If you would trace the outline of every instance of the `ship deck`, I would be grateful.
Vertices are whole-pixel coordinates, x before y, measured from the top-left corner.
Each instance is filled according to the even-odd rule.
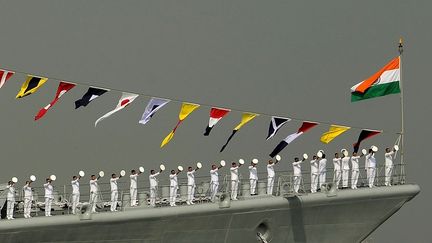
[[[25,242],[30,240],[34,242],[82,241],[101,242],[242,242],[251,242],[256,241],[259,233],[262,241],[281,242],[359,242],[364,239],[380,225],[420,192],[419,185],[406,184],[388,187],[360,188],[356,190],[328,190],[312,194],[293,194],[288,191],[278,196],[268,196],[242,197],[237,201],[231,201],[226,198],[216,203],[203,203],[191,206],[163,207],[150,208],[144,207],[125,208],[120,212],[91,214],[87,211],[79,215],[58,215],[54,217],[35,217],[28,219],[4,220],[0,221],[0,242]]]

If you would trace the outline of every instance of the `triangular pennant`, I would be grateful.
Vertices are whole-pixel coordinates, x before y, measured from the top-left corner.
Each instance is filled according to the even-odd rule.
[[[291,120],[290,118],[286,118],[273,116],[272,115],[270,124],[269,126],[268,135],[266,139],[267,140],[271,139],[285,123]]]
[[[69,83],[62,81],[59,84],[56,94],[54,98],[51,102],[51,103],[46,106],[40,110],[36,116],[35,115],[35,120],[37,120],[43,117],[46,113],[60,98],[63,95],[70,90],[76,86],[75,84]]]
[[[204,136],[208,136],[210,133],[212,129],[219,121],[220,120],[232,110],[226,109],[213,107],[210,111],[210,115],[209,122],[205,130]]]
[[[22,85],[20,90],[16,96],[17,100],[19,98],[22,98],[36,92],[48,79],[49,78],[38,77],[30,75],[29,74],[26,80]]]
[[[201,105],[196,104],[188,103],[183,102],[182,105],[181,109],[179,113],[179,120],[173,130],[165,137],[160,146],[161,148],[171,141],[171,140],[174,136],[175,132],[178,127],[183,121],[185,119],[196,109]]]
[[[232,133],[229,138],[228,138],[226,142],[222,147],[220,151],[221,152],[224,150],[232,138],[240,128],[249,122],[257,116],[258,116],[258,114],[245,112],[242,115],[242,117],[240,123],[234,128]]]
[[[361,142],[367,139],[380,133],[381,133],[381,131],[373,130],[363,129],[359,135],[357,142],[353,144],[353,148],[356,153],[358,152],[360,145]]]
[[[297,132],[289,135],[279,143],[269,155],[269,156],[273,158],[274,157],[283,150],[286,146],[292,142],[304,133],[314,127],[320,123],[304,121],[302,124],[302,125],[298,130]]]
[[[326,144],[330,143],[333,139],[350,129],[350,127],[335,125],[331,125],[328,131],[322,134],[320,141]]]
[[[139,121],[140,124],[145,124],[150,121],[154,114],[165,105],[170,102],[170,100],[161,98],[157,98],[153,97],[149,102],[146,107],[144,112],[140,120]]]
[[[75,109],[76,109],[82,106],[86,106],[93,100],[97,98],[105,93],[109,91],[109,90],[100,88],[90,87],[87,91],[83,96],[82,98],[75,101]]]
[[[16,73],[12,71],[2,70],[0,68],[0,88],[2,88],[2,87],[5,83],[11,76],[15,74]]]
[[[133,102],[139,95],[125,92],[123,92],[121,97],[115,109],[107,113],[98,119],[97,119],[95,123],[95,128],[99,122],[107,118],[116,112],[121,110]]]

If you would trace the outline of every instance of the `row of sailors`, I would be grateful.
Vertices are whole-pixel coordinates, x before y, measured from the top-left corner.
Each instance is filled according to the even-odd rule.
[[[54,200],[54,188],[52,184],[56,179],[55,175],[52,175],[46,179],[46,183],[43,185],[44,189],[45,207],[45,216],[50,217],[51,213],[52,204]],[[30,212],[33,199],[33,189],[31,185],[36,179],[34,176],[31,176],[31,180],[27,181],[23,188],[24,196],[24,218],[31,218]],[[84,176],[84,172],[80,171],[79,176],[73,176],[71,182],[72,190],[71,199],[72,213],[76,215],[76,210],[80,200],[80,179]],[[99,194],[98,180],[105,174],[101,171],[98,176],[91,174],[89,183],[90,187],[90,200],[91,210],[94,214],[96,211],[96,204]],[[18,180],[14,177],[12,180],[8,182],[7,190],[7,209],[6,218],[10,220],[14,219],[13,214],[15,199],[15,184]],[[123,170],[121,174],[118,178],[114,173],[110,179],[111,191],[111,211],[117,211],[116,209],[118,197],[118,193],[117,180],[125,175]],[[130,187],[131,205],[132,207],[137,206],[136,198],[137,198],[137,176],[142,173],[142,171],[138,172],[132,169],[130,177]]]
[[[368,186],[371,188],[374,187],[374,182],[376,175],[376,161],[375,154],[378,150],[377,146],[372,146],[367,152],[364,148],[359,156],[355,151],[350,158],[346,149],[341,150],[342,154],[341,158],[336,152],[333,160],[334,174],[333,181],[338,189],[342,180],[342,188],[348,188],[349,180],[349,174],[350,168],[349,164],[351,161],[351,189],[357,189],[359,173],[359,159],[365,155],[365,167]],[[321,188],[322,184],[326,183],[326,168],[327,160],[323,151],[319,151],[310,162],[311,166],[311,192],[313,193],[317,192],[317,188]],[[397,144],[391,149],[386,147],[386,153],[384,154],[385,160],[385,186],[391,186],[391,178],[394,165],[393,158],[398,148]],[[299,189],[301,178],[301,164],[307,157],[306,155],[302,162],[296,157],[293,163],[294,175],[294,189],[297,194]]]
[[[91,212],[96,213],[96,203],[99,193],[98,180],[105,175],[101,171],[98,176],[92,174],[89,181],[90,189],[90,198]],[[45,216],[51,217],[51,208],[54,198],[53,194],[54,190],[52,183],[56,177],[50,176],[44,185],[45,211]],[[84,174],[81,170],[78,176],[73,176],[71,183],[72,189],[71,202],[72,210],[72,214],[76,214],[76,210],[80,200],[80,180]],[[195,172],[203,166],[199,162],[196,168],[189,167],[187,174],[188,181],[187,204],[190,205],[194,204],[195,184]],[[157,176],[166,169],[162,164],[159,171],[151,170],[149,175],[150,187],[150,206],[155,207],[158,183]],[[176,206],[176,200],[178,188],[178,181],[177,176],[183,169],[179,166],[178,171],[172,170],[169,176],[170,180],[170,199],[169,197],[170,206]],[[118,195],[118,190],[117,181],[126,174],[122,171],[119,176],[112,174],[110,179],[111,195],[111,211],[117,211]],[[23,188],[24,194],[24,218],[30,218],[31,204],[33,200],[33,191],[31,186],[32,180],[26,182]],[[137,181],[138,177],[143,171],[143,169],[138,172],[134,170],[131,171],[130,180],[130,199],[131,207],[137,206]],[[210,188],[211,200],[214,201],[219,185],[218,169],[226,165],[222,162],[220,166],[213,165],[210,171],[211,179]],[[14,219],[13,214],[15,199],[15,181],[9,181],[8,185],[7,204],[7,219]],[[238,181],[238,167],[234,162],[231,169],[233,184],[233,195],[232,199],[237,201]],[[253,160],[250,167],[251,181],[251,194],[255,195],[256,182],[258,178],[256,168],[257,160]],[[274,170],[272,177],[274,179]]]
[[[359,159],[365,155],[365,168],[367,172],[367,176],[368,184],[370,188],[374,187],[374,182],[376,171],[376,162],[375,153],[379,150],[373,145],[367,153],[364,149],[359,156],[355,151],[350,158],[346,150],[342,150],[342,157],[336,152],[333,160],[334,170],[334,177],[333,181],[338,188],[342,178],[342,187],[347,189],[350,166],[349,163],[351,160],[351,188],[356,190],[359,174]],[[321,188],[322,184],[326,183],[326,168],[327,160],[324,151],[320,150],[313,158],[310,162],[311,168],[311,192],[316,194],[318,186]],[[244,160],[240,159],[239,164],[232,162],[230,170],[231,176],[231,200],[237,200],[239,181],[239,168],[244,164]],[[197,168],[189,167],[187,172],[188,184],[187,198],[186,202],[189,206],[193,204],[196,185],[195,184],[195,172],[202,167],[201,163],[197,163]],[[71,182],[72,190],[71,201],[72,213],[76,215],[76,210],[80,200],[80,190],[79,181],[84,176],[84,172],[80,171],[79,176],[74,176]],[[211,178],[210,187],[210,199],[213,203],[218,192],[219,182],[218,170],[225,166],[225,161],[221,161],[220,166],[213,164],[210,173]],[[90,203],[92,213],[96,212],[96,202],[99,195],[99,188],[97,182],[105,174],[101,171],[98,176],[91,175],[89,184],[90,186]],[[172,170],[169,176],[170,182],[170,195],[169,200],[170,206],[176,206],[176,202],[178,187],[178,175],[183,169],[180,165],[177,170]],[[155,207],[158,182],[157,176],[165,170],[165,166],[161,165],[159,171],[151,170],[149,175],[150,187],[150,206]],[[386,147],[385,160],[385,186],[391,186],[390,182],[393,168],[393,157],[398,148],[396,145],[392,150]],[[44,185],[45,195],[45,216],[51,216],[51,206],[54,198],[52,182],[55,180],[55,176],[50,176]],[[141,166],[139,171],[132,170],[130,176],[130,203],[131,207],[137,206],[137,181],[138,177],[144,170]],[[118,195],[118,190],[117,181],[126,174],[123,170],[119,176],[112,174],[110,179],[111,195],[111,211],[117,211]],[[33,191],[30,185],[35,179],[27,181],[23,188],[24,194],[24,218],[30,218],[31,204],[33,200]],[[301,169],[301,165],[308,157],[305,153],[302,160],[296,157],[292,163],[294,179],[294,191],[298,193],[300,186],[302,174]],[[16,179],[8,182],[7,206],[7,219],[13,219],[13,212],[15,200],[15,187]],[[278,154],[275,161],[269,160],[267,166],[267,194],[272,195],[275,176],[274,166],[281,160]],[[258,163],[258,159],[253,159],[250,164],[249,169],[250,192],[251,196],[256,195],[256,187],[258,179],[258,174],[256,166]]]

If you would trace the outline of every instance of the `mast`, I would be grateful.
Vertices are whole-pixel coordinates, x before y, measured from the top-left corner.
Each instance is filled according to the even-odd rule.
[[[400,181],[398,181],[402,184],[405,184],[405,180],[406,180],[405,176],[404,149],[404,98],[403,93],[404,93],[403,89],[402,76],[402,63],[403,43],[402,38],[400,38],[399,41],[398,50],[399,54],[400,76],[400,92],[401,112],[401,118],[400,145],[401,143],[400,156],[401,161],[400,170]]]

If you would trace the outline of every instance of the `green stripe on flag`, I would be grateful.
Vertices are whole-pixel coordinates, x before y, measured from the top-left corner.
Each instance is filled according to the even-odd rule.
[[[378,97],[387,95],[400,93],[400,90],[399,81],[395,81],[397,82],[393,82],[382,84],[372,86],[368,89],[367,89],[365,93],[353,92],[351,94],[351,102],[359,101],[361,100]]]

